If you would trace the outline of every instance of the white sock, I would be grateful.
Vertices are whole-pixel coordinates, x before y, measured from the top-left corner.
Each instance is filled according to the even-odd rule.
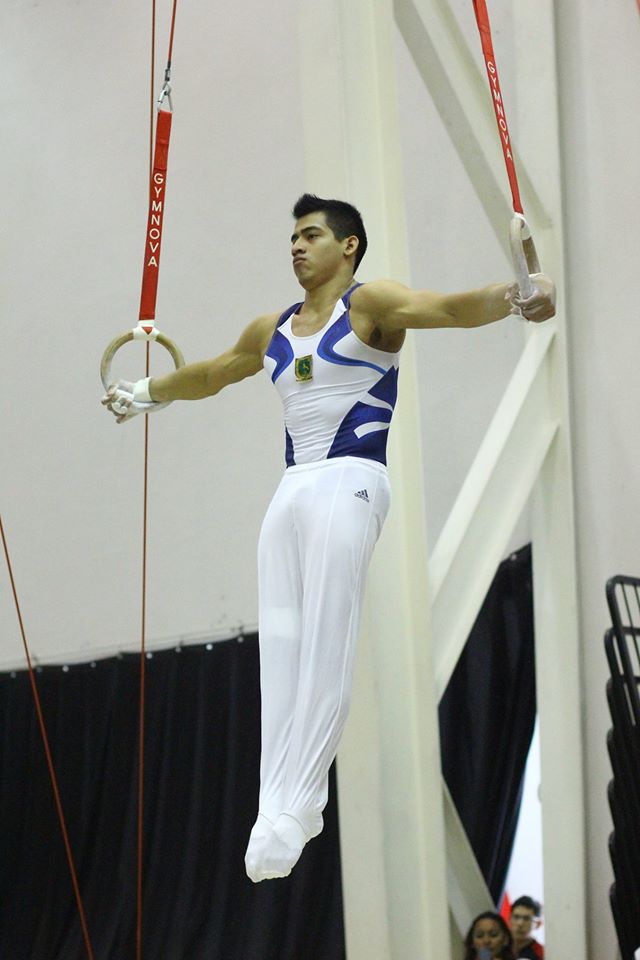
[[[288,876],[298,860],[306,843],[310,838],[296,819],[286,814],[281,814],[275,823],[268,837],[255,847],[255,854],[250,861],[251,873],[247,863],[247,873],[254,882],[259,882],[266,879],[282,878]]]

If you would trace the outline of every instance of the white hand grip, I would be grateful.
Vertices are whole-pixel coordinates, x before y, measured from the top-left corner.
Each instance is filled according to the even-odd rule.
[[[529,226],[523,215],[516,213],[510,223],[510,241],[512,260],[521,298],[526,299],[532,295],[533,291],[529,274],[540,273],[540,266]]]

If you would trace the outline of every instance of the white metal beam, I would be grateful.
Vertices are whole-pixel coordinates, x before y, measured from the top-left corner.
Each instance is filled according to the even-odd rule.
[[[449,927],[437,709],[429,642],[428,603],[426,595],[427,565],[415,363],[410,336],[404,349],[399,400],[389,444],[394,503],[370,571],[364,643],[350,721],[339,753],[340,815],[348,959],[426,960],[433,942],[448,956]],[[300,5],[301,63],[316,61],[318,49],[323,51],[322,87],[317,86],[318,72],[301,70],[308,187],[315,192],[346,197],[366,210],[371,247],[365,262],[368,275],[409,279],[397,111],[391,0],[331,0],[322,4],[305,0]]]
[[[385,843],[389,909],[395,920],[393,925],[392,958],[428,960],[437,937],[446,937],[442,953],[446,956],[449,933],[439,731],[427,591],[427,565],[420,437],[412,428],[412,414],[418,407],[416,376],[406,376],[408,359],[410,373],[414,373],[413,340],[409,340],[403,356],[403,378],[399,402],[400,418],[391,439],[390,472],[395,501],[370,576],[370,600],[380,716],[385,812]]]
[[[459,938],[463,940],[474,917],[481,912],[494,909],[494,904],[470,845],[465,831],[446,783],[443,781],[445,819],[445,826],[447,837],[447,881],[449,906]]]
[[[507,541],[531,492],[557,429],[550,408],[548,364],[555,331],[548,326],[531,333],[528,342],[429,561],[436,684],[440,698],[443,694],[505,550]],[[458,932],[463,937],[474,915],[492,907],[491,898],[446,785],[443,780],[448,874],[448,899]]]
[[[378,956],[383,960],[392,960],[384,851],[384,807],[382,794],[377,689],[372,648],[368,631],[369,611],[365,603],[358,659],[350,714],[338,755],[339,816],[346,948],[349,960]],[[339,0],[328,0],[323,4],[302,0],[299,6],[299,48],[306,178],[306,189],[319,195],[349,198],[355,203],[362,203],[359,192],[351,192],[351,168],[348,155],[349,137],[343,50],[344,38],[341,30]],[[315,63],[318,49],[323,51],[322,83],[318,83],[318,73],[305,68],[305,63]]]
[[[586,849],[583,770],[582,765],[582,705],[580,693],[580,640],[578,628],[576,583],[571,492],[566,488],[568,439],[565,429],[559,431],[541,471],[533,499],[533,557],[534,613],[536,632],[536,681],[540,728],[542,829],[545,903],[545,940],[547,949],[555,955],[587,957]]]
[[[527,502],[557,427],[549,403],[547,357],[554,335],[554,328],[547,326],[533,332],[495,414],[429,561],[436,682],[439,698],[443,695],[506,548],[510,536]]]
[[[370,627],[370,605],[367,601],[365,605],[350,714],[338,755],[338,791],[345,932],[348,960],[363,960],[374,957],[378,960],[393,960],[395,955],[391,953],[390,913],[388,906],[384,843],[385,825],[380,723],[382,719],[378,707],[378,681]]]
[[[536,91],[527,102],[526,121],[520,124],[518,138],[549,208],[558,212],[553,229],[539,237],[544,263],[558,284],[560,305],[556,337],[549,358],[549,393],[553,416],[561,425],[543,465],[533,498],[532,523],[537,695],[540,725],[541,781],[546,946],[550,956],[587,956],[586,842],[583,771],[582,703],[580,689],[580,637],[578,621],[566,326],[564,321],[565,283],[560,154],[557,67],[561,53],[555,40],[555,0],[539,0],[534,4],[514,3],[514,40],[517,53],[518,81],[523,91]]]

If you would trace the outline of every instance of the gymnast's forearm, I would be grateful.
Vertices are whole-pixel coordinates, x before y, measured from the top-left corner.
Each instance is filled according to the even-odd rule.
[[[511,304],[508,299],[514,285],[505,283],[498,283],[483,288],[451,296],[453,311],[456,318],[456,326],[467,328],[477,327],[495,322],[508,316],[511,311]]]
[[[215,395],[226,385],[227,381],[216,368],[215,361],[201,361],[186,365],[165,376],[154,377],[149,381],[148,388],[152,400],[156,402],[164,402],[178,400],[196,400]]]

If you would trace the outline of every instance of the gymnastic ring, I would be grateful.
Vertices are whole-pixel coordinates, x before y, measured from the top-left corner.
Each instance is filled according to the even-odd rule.
[[[533,292],[529,274],[539,273],[541,269],[535,246],[528,223],[522,214],[515,213],[510,223],[510,243],[512,260],[521,297],[526,300]]]
[[[182,353],[175,343],[168,337],[151,327],[152,332],[144,331],[139,326],[115,338],[110,342],[103,354],[100,367],[100,376],[105,390],[109,389],[113,382],[111,375],[111,365],[116,352],[127,343],[135,339],[153,339],[167,350],[172,357],[176,370],[185,365],[185,361]],[[157,404],[157,409],[167,406],[172,401],[168,401]]]

